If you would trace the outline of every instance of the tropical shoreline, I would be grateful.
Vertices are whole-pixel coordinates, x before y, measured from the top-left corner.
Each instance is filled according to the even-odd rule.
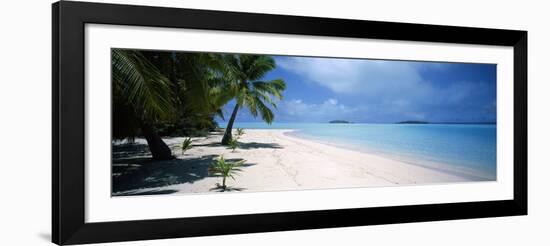
[[[435,160],[428,157],[420,157],[416,155],[399,153],[392,151],[384,151],[376,150],[367,146],[359,146],[352,144],[347,144],[340,141],[329,141],[311,137],[310,136],[294,134],[296,130],[283,133],[287,136],[302,139],[319,143],[335,147],[382,157],[396,161],[425,168],[456,175],[461,176],[472,181],[494,181],[494,178],[489,177],[492,174],[482,173],[476,169],[459,166],[447,163],[445,161]]]
[[[245,129],[245,133],[239,140],[241,146],[234,151],[219,143],[224,132],[214,132],[205,137],[193,138],[193,147],[183,155],[178,147],[184,138],[163,138],[176,158],[172,160],[151,162],[144,139],[136,139],[134,146],[141,146],[138,152],[130,148],[128,153],[124,151],[123,145],[115,145],[117,150],[113,155],[113,196],[135,195],[207,193],[216,191],[216,184],[221,182],[219,177],[213,177],[208,174],[208,166],[212,163],[214,158],[222,154],[229,160],[245,160],[242,170],[234,179],[228,179],[227,183],[229,190],[251,192],[364,187],[373,187],[479,181],[463,176],[388,158],[384,156],[362,152],[298,137],[288,134],[292,129]]]

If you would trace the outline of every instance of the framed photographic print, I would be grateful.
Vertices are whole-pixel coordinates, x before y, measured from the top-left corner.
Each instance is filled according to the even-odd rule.
[[[519,215],[527,215],[527,31],[522,31],[213,11],[63,1],[53,4],[53,155],[52,239],[57,245],[322,228]]]

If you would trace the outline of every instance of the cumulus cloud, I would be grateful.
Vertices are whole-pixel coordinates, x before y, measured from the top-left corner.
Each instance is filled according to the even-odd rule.
[[[455,81],[451,83],[441,84],[437,81],[430,81],[422,77],[422,71],[447,70],[451,65],[444,63],[432,63],[401,61],[345,59],[302,57],[277,57],[277,64],[282,68],[303,78],[306,83],[312,83],[329,89],[336,94],[348,97],[361,97],[367,105],[376,108],[371,113],[390,119],[433,119],[451,113],[444,110],[455,109],[457,113],[475,110],[480,105],[469,105],[479,102],[479,98],[487,95],[487,91],[494,89],[484,83],[465,81]],[[469,100],[471,98],[478,100]]]
[[[330,98],[319,104],[305,102],[300,99],[292,99],[283,101],[279,106],[278,110],[281,114],[280,116],[283,121],[289,121],[296,120],[308,122],[320,122],[337,119],[351,120],[354,118],[354,114],[364,109],[356,107],[351,107],[341,103],[336,99]]]
[[[423,87],[421,83],[422,79],[419,73],[419,63],[376,60],[342,59],[310,58],[306,57],[286,57],[277,59],[277,64],[284,69],[288,70],[305,78],[310,82],[315,83],[330,89],[334,92],[353,95],[356,94],[377,95],[413,87]],[[419,88],[425,90],[431,88]]]
[[[278,73],[285,77],[289,86],[283,100],[279,102],[275,110],[276,122],[324,122],[337,119],[359,122],[395,122],[405,120],[424,120],[437,122],[460,121],[496,121],[496,92],[495,85],[489,76],[464,76],[464,65],[441,63],[434,63],[399,61],[371,60],[276,56]],[[245,108],[239,111],[239,119],[243,121],[256,121]],[[230,115],[231,105],[226,107]],[[479,68],[477,64],[468,68]],[[472,81],[471,77],[480,81]]]

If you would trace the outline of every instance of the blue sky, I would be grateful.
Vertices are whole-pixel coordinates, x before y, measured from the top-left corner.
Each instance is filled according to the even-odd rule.
[[[286,82],[287,88],[283,94],[284,98],[278,102],[275,111],[275,122],[326,122],[332,120],[344,120],[367,123],[391,123],[408,120],[420,120],[432,122],[496,122],[496,64],[475,64],[353,59],[273,56],[277,64],[277,68],[268,73],[263,80],[282,79]],[[261,121],[260,117],[255,120],[246,109],[240,109],[236,122],[250,122]],[[234,101],[224,107],[225,114],[229,116],[234,105]]]

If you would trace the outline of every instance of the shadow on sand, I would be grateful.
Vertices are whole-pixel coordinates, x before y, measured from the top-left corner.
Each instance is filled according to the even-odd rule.
[[[276,149],[280,149],[283,147],[282,146],[276,143],[270,143],[250,142],[239,142],[239,146],[238,149],[247,149],[245,150],[252,149],[269,148]],[[193,144],[193,146],[198,147],[219,147],[224,146],[220,143],[216,142],[215,143],[195,144]]]
[[[162,187],[178,184],[191,183],[209,177],[208,168],[213,162],[217,155],[207,155],[199,157],[193,157],[182,159],[176,159],[161,161],[152,160],[147,150],[143,150],[143,146],[132,144],[132,146],[117,146],[113,148],[112,179],[112,192],[114,196],[143,195],[170,194],[178,191],[171,189],[162,189]],[[243,167],[255,165],[251,163],[245,163]],[[238,161],[243,159],[226,159],[230,161]],[[140,191],[142,188],[147,190]]]
[[[247,189],[244,188],[230,186],[228,186],[224,189],[219,183],[216,183],[216,187],[215,188],[211,188],[210,191],[223,192],[238,191],[242,191]]]
[[[199,144],[195,144],[194,142],[193,146],[196,147],[217,147],[222,146],[222,144],[217,142],[213,142],[215,143],[209,143]]]
[[[117,159],[130,158],[140,156],[145,156],[150,155],[149,149],[147,145],[143,144],[131,143],[133,144],[126,144],[114,145],[112,148],[112,157],[113,159]]]
[[[239,148],[242,149],[255,149],[266,148],[277,149],[281,149],[282,147],[282,146],[276,143],[269,143],[251,142],[245,143],[241,142]]]
[[[178,190],[170,189],[159,189],[157,190],[139,191],[140,190],[134,191],[125,192],[122,194],[118,196],[130,196],[149,195],[153,195],[170,194],[178,192]]]

